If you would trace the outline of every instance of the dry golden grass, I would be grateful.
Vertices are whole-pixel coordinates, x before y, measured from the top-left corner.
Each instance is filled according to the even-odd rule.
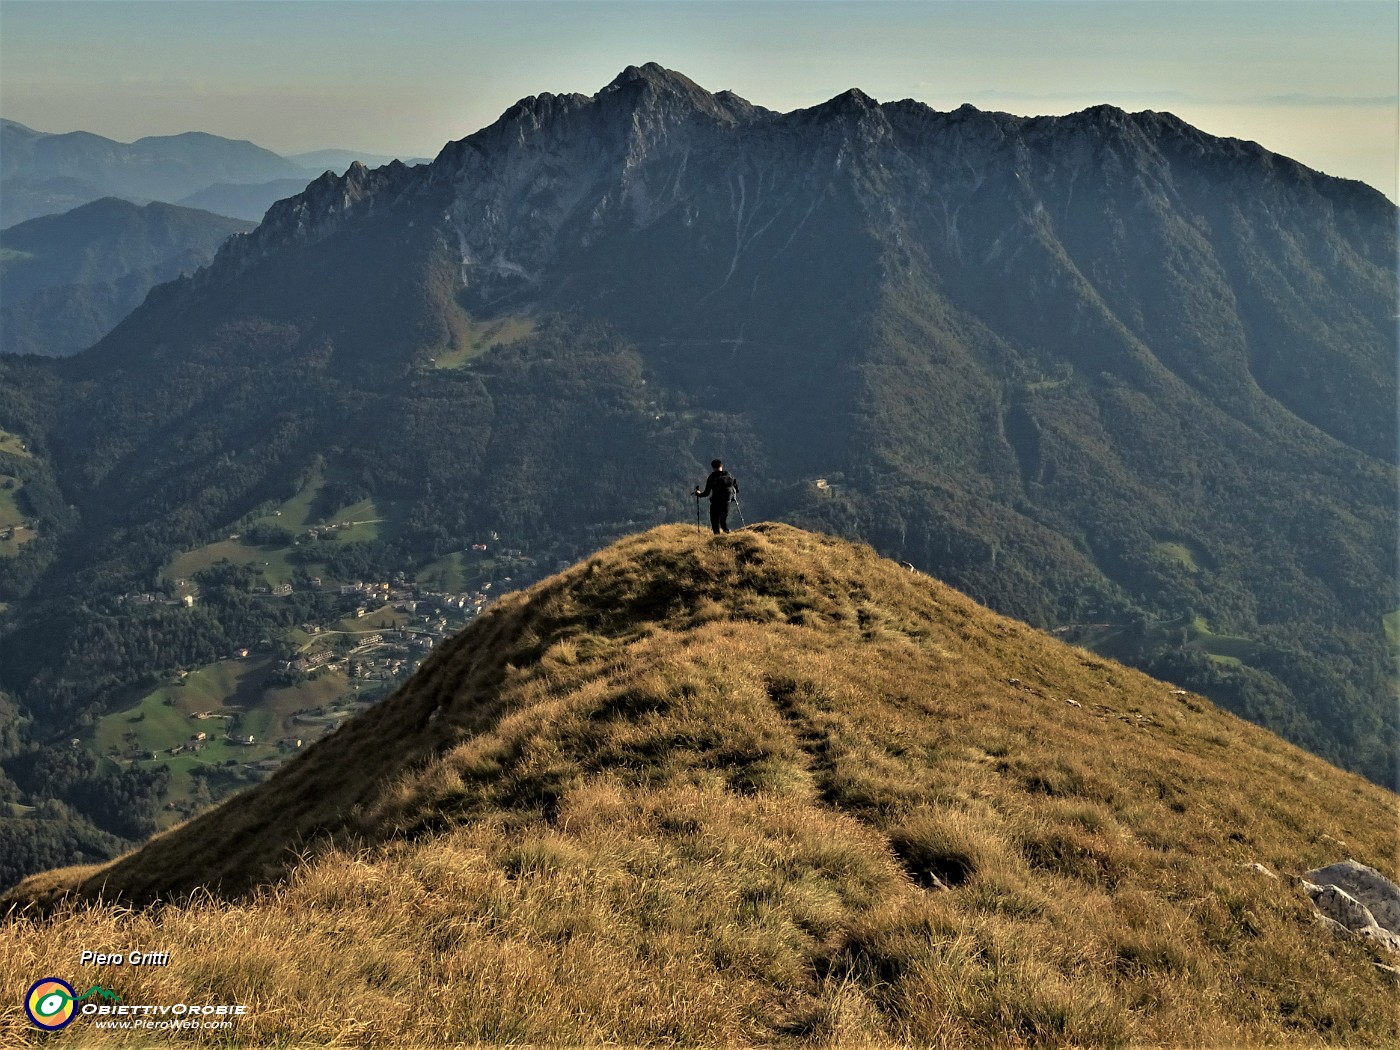
[[[128,1002],[241,1001],[251,1008],[233,1034],[181,1033],[191,1045],[322,1046],[554,1045],[1071,1046],[1395,1045],[1396,984],[1372,947],[1323,932],[1292,875],[1348,855],[1396,876],[1396,798],[1194,698],[988,612],[965,597],[850,544],[767,524],[714,541],[675,526],[633,537],[501,604],[436,656],[400,693],[331,737],[262,786],[102,870],[42,875],[10,895],[33,903],[0,926],[0,970],[14,996],[45,974],[116,988]],[[77,968],[78,951],[111,947],[171,952],[163,969]],[[134,1046],[81,1020],[54,1043]],[[0,1042],[37,1037],[17,1008],[4,1008]]]

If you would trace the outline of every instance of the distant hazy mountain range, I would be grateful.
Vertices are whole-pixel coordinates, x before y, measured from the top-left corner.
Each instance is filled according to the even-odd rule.
[[[286,158],[246,141],[231,140],[200,132],[143,138],[126,144],[86,132],[53,134],[37,131],[10,120],[0,120],[0,229],[37,216],[61,212],[102,197],[115,196],[138,202],[186,203],[186,198],[218,186],[266,186],[261,195],[228,198],[242,209],[232,217],[261,218],[249,213],[254,199],[270,203],[301,188],[288,188],[291,181],[305,182],[328,169],[343,172],[354,159],[377,166],[392,158],[331,149]],[[216,194],[204,202],[192,202],[189,206],[205,207],[223,200]]]
[[[256,222],[260,221],[268,209],[277,201],[298,195],[308,184],[309,179],[304,176],[254,184],[222,183],[209,186],[180,200],[180,206],[214,212],[220,215]]]
[[[151,288],[206,265],[227,237],[253,228],[255,223],[161,203],[138,205],[110,196],[61,214],[32,219],[0,232],[0,351],[60,356],[83,350],[101,338],[142,301]]]
[[[408,165],[430,163],[432,158],[413,158],[371,154],[341,149],[329,149],[292,155],[287,158],[307,170],[319,173],[330,170],[342,175],[356,160],[369,167],[380,167],[396,159]]]
[[[278,201],[298,195],[306,186],[309,180],[304,176],[254,184],[228,182],[212,185],[177,202],[183,206],[211,211],[218,214],[257,222],[261,220],[269,208]],[[301,154],[289,158],[304,166],[307,172],[319,175],[328,170],[342,175],[352,163],[358,162],[370,167],[379,167],[392,162],[396,158],[366,154],[358,154],[345,150],[326,150],[313,153]],[[421,157],[403,161],[409,164],[430,163]]]
[[[234,218],[243,218],[257,224],[275,202],[296,196],[307,187],[307,176],[291,179],[275,179],[271,182],[221,182],[203,189],[179,200],[182,205]]]
[[[420,167],[354,165],[275,205],[255,231],[229,239],[208,268],[159,288],[96,347],[64,361],[0,358],[1,470],[23,485],[26,544],[0,562],[0,683],[28,725],[58,746],[159,679],[287,630],[256,602],[211,582],[196,608],[139,610],[101,597],[158,588],[174,555],[221,542],[323,478],[325,507],[374,506],[378,539],[283,547],[301,572],[325,585],[409,575],[491,534],[551,565],[641,524],[694,519],[690,488],[718,454],[742,477],[743,512],[861,539],[1011,615],[1182,684],[1379,783],[1395,783],[1396,510],[1395,207],[1373,188],[1315,172],[1251,143],[1212,137],[1170,115],[1104,107],[1043,119],[871,99],[855,89],[813,108],[780,115],[650,64],[628,69],[595,95],[534,95]]]
[[[0,329],[0,352],[64,356],[90,346],[140,303],[150,288],[208,263],[221,240],[258,222],[274,202],[298,195],[312,178],[329,170],[341,173],[356,160],[379,167],[394,158],[345,150],[324,150],[285,158],[249,143],[201,133],[144,138],[128,145],[88,133],[47,134],[6,119],[0,122]],[[63,221],[32,221],[60,215]],[[161,202],[144,210],[136,205]]]

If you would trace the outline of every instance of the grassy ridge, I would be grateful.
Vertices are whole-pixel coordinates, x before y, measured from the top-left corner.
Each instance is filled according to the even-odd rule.
[[[779,525],[712,540],[674,525],[630,538],[496,606],[439,653],[402,689],[251,791],[103,869],[40,875],[10,895],[48,906],[0,926],[0,973],[20,991],[27,973],[65,973],[90,941],[172,952],[167,969],[85,972],[135,1002],[202,996],[251,1004],[236,1037],[245,1044],[438,1045],[449,1043],[1022,1046],[1394,1043],[1393,981],[1364,945],[1325,934],[1291,875],[1348,854],[1395,876],[1395,797],[1191,696],[990,613],[958,593],[861,548]],[[175,902],[156,910],[111,909],[111,900]],[[22,1020],[5,1014],[0,1033],[19,1036]]]

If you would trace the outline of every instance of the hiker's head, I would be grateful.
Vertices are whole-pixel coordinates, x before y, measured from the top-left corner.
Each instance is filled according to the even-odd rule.
[[[719,459],[713,459],[711,465],[713,470],[719,470],[723,468],[723,462]]]

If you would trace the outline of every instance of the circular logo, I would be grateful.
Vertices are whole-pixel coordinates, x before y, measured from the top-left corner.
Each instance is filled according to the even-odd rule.
[[[75,991],[68,983],[60,979],[49,977],[35,982],[26,993],[25,1008],[30,1021],[39,1028],[48,1031],[54,1031],[64,1028],[75,1018]]]

